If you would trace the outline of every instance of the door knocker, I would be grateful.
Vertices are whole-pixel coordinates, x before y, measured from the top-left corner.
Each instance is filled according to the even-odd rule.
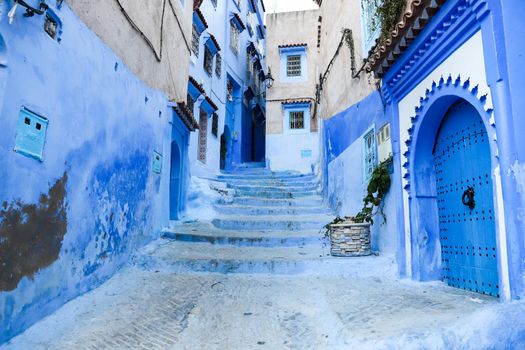
[[[474,201],[475,192],[474,188],[469,186],[464,192],[462,198],[462,202],[466,207],[467,205],[470,209],[474,209],[475,205],[475,199]]]

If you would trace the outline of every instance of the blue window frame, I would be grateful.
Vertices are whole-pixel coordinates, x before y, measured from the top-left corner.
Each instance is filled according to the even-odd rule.
[[[377,150],[374,126],[364,134],[363,139],[363,162],[364,180],[365,182],[369,180],[377,164]]]
[[[311,116],[310,107],[310,103],[290,103],[288,104],[283,104],[283,110],[284,114],[283,119],[283,129],[285,134],[301,134],[310,132],[310,122]]]
[[[371,49],[375,43],[375,40],[379,37],[380,29],[381,31],[380,25],[376,18],[377,18],[377,6],[381,6],[384,0],[361,0],[361,21],[362,29],[363,37],[362,35],[363,47],[363,52],[367,53]]]
[[[297,46],[295,47],[290,47],[280,48],[280,77],[282,83],[298,83],[307,81],[308,77],[307,56],[307,46]]]

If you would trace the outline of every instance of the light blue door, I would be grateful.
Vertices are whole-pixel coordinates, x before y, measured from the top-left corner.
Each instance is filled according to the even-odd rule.
[[[442,279],[452,286],[494,296],[499,296],[496,244],[496,237],[489,139],[483,123],[477,111],[467,102],[462,101],[453,105],[448,111],[443,121],[435,144],[434,155],[440,228],[440,238],[442,253]]]
[[[176,141],[172,141],[171,148],[171,158],[170,181],[170,220],[177,220],[179,217],[180,208],[181,186],[181,156],[179,147]]]

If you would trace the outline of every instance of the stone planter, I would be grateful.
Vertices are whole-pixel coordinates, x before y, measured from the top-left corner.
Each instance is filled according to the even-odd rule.
[[[367,223],[340,223],[330,225],[331,255],[340,257],[363,256],[371,255],[371,249],[370,228],[371,224]]]

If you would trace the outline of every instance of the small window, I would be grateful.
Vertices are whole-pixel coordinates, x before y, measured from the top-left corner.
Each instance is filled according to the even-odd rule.
[[[233,100],[233,84],[231,80],[228,80],[227,85],[227,97],[228,101],[232,102]]]
[[[199,53],[199,49],[200,35],[196,25],[193,25],[192,38],[192,46],[191,46],[193,54],[197,57],[198,57]]]
[[[220,77],[222,73],[222,58],[220,54],[218,52],[216,55],[216,63],[215,72],[218,77]]]
[[[295,130],[300,129],[304,129],[304,111],[293,111],[292,113],[291,111],[289,117],[290,129]]]
[[[294,77],[301,76],[301,55],[288,55],[287,58],[287,76],[290,77]]]
[[[377,159],[376,146],[374,134],[374,130],[370,130],[370,131],[366,133],[363,139],[364,145],[364,175],[365,181],[369,180],[371,176],[376,165]]]
[[[378,145],[380,145],[389,140],[390,140],[390,124],[386,124],[379,130],[378,135]]]
[[[191,113],[193,114],[194,112],[194,101],[191,95],[189,94],[187,94],[187,106]]]
[[[216,137],[218,137],[218,127],[219,117],[217,113],[214,113],[212,117],[212,134]]]
[[[204,58],[204,70],[205,70],[207,74],[211,76],[213,71],[213,56],[211,50],[206,46],[205,45]]]
[[[58,30],[58,25],[57,21],[50,16],[46,15],[44,26],[45,31],[52,39],[56,39]]]
[[[198,147],[199,150],[198,155],[198,160],[202,162],[202,163],[206,163],[207,149],[207,144],[208,122],[208,116],[207,112],[201,109],[199,118]]]
[[[215,9],[217,6],[217,0],[211,0],[212,4],[214,7]]]
[[[239,43],[240,31],[238,27],[232,22],[234,21],[230,21],[230,46],[232,50],[235,54],[239,54]]]

